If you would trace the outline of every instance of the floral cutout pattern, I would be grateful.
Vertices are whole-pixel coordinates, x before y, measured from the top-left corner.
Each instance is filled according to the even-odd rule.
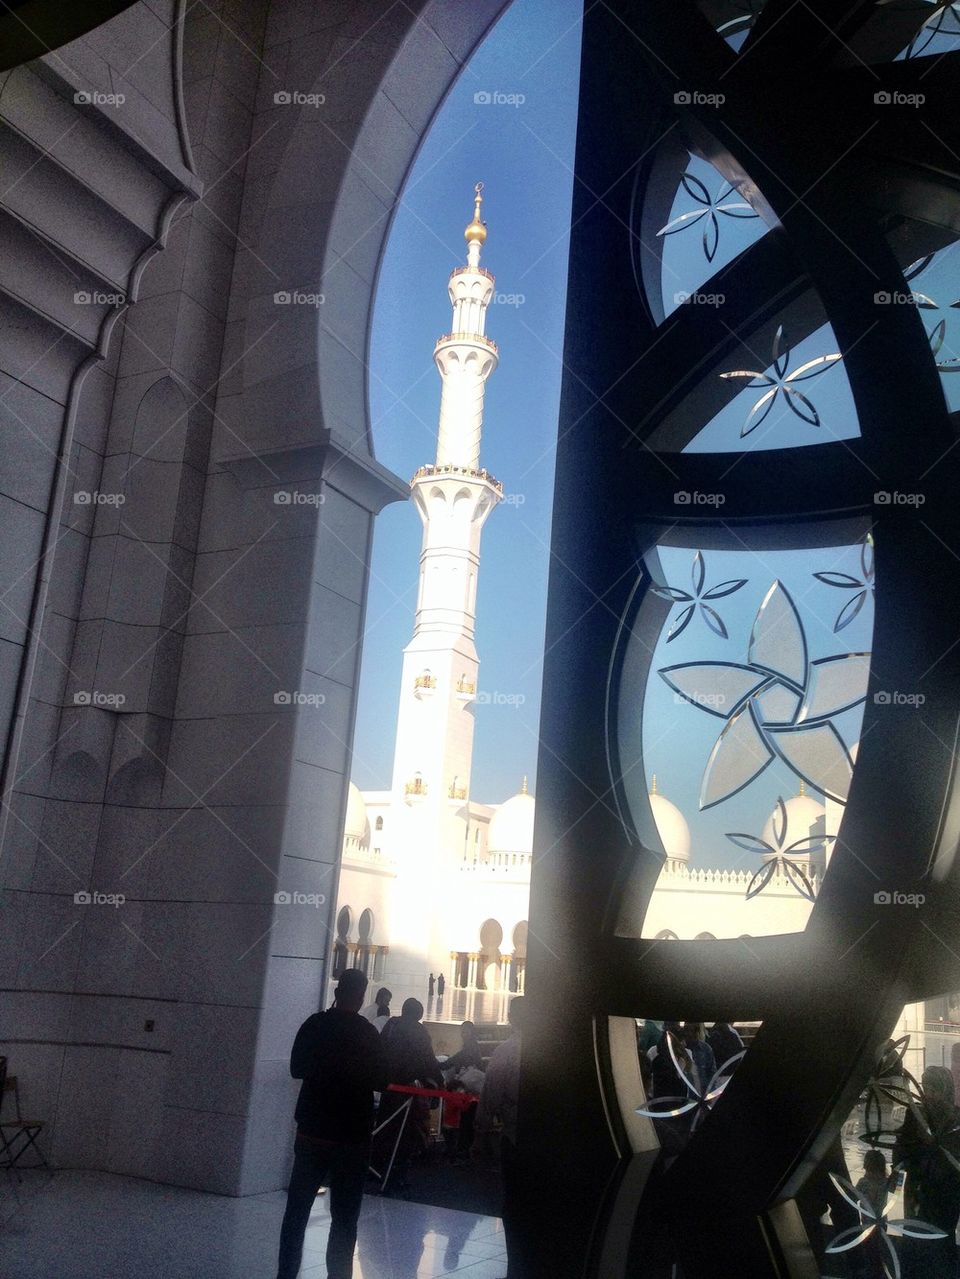
[[[859,1136],[859,1140],[876,1148],[892,1148],[900,1131],[885,1127],[885,1109],[889,1115],[894,1105],[914,1110],[919,1119],[924,1098],[920,1086],[904,1064],[904,1056],[910,1044],[910,1035],[906,1034],[888,1045],[881,1054],[874,1071],[864,1090],[864,1130]],[[921,1118],[921,1126],[929,1130],[929,1125]]]
[[[785,804],[781,795],[777,801],[773,817],[774,845],[759,837],[742,833],[727,833],[726,838],[737,846],[751,853],[758,853],[766,859],[747,886],[746,899],[751,900],[764,890],[779,870],[799,894],[813,903],[816,896],[815,890],[803,867],[790,857],[821,851],[825,844],[834,840],[835,836],[805,836],[788,844],[788,818]]]
[[[716,196],[711,197],[705,184],[689,171],[681,175],[681,186],[694,202],[694,207],[673,219],[657,232],[658,237],[677,233],[695,225],[704,219],[702,241],[702,248],[707,261],[712,262],[716,254],[719,243],[720,229],[719,215],[737,218],[756,218],[758,214],[749,203],[739,200],[730,202],[729,196],[738,194],[733,184],[724,184]]]
[[[669,585],[651,587],[653,593],[662,598],[686,605],[677,617],[667,635],[667,643],[671,642],[684,631],[698,610],[706,623],[713,632],[723,639],[728,638],[728,632],[720,614],[705,601],[713,601],[733,594],[744,586],[748,579],[732,579],[711,587],[704,591],[706,570],[704,556],[697,550],[691,569],[692,593]]]
[[[702,1091],[683,1070],[674,1050],[671,1035],[665,1032],[658,1051],[662,1051],[665,1044],[678,1077],[683,1081],[687,1089],[687,1096],[657,1097],[650,1100],[646,1105],[636,1108],[636,1114],[655,1120],[676,1118],[691,1113],[690,1136],[694,1133],[702,1121],[706,1118],[729,1084],[734,1068],[745,1055],[745,1049],[727,1059],[717,1070]]]
[[[783,324],[779,325],[774,336],[770,366],[771,372],[752,370],[732,370],[718,374],[723,379],[749,379],[747,386],[754,388],[768,388],[752,407],[741,428],[740,438],[745,438],[760,426],[781,396],[793,413],[803,421],[814,427],[820,427],[821,419],[812,401],[796,387],[796,383],[806,381],[817,376],[842,359],[841,353],[822,355],[805,362],[792,372],[788,372],[791,350]]]
[[[952,0],[929,0],[934,9],[902,52],[902,56],[905,60],[922,55],[937,36],[942,36],[955,39],[960,38],[960,5]],[[895,3],[899,9],[903,7],[902,0],[877,0],[880,7]],[[927,0],[921,0],[922,5]],[[914,3],[913,8],[919,7]]]
[[[869,596],[874,592],[874,545],[872,535],[868,535],[860,550],[861,578],[841,572],[828,571],[813,573],[814,578],[826,585],[836,588],[857,591],[841,609],[832,629],[836,633],[843,629],[857,617]]]
[[[944,316],[927,334],[931,350],[938,371],[942,373],[960,372],[960,358],[951,359],[939,358],[946,338],[947,321]],[[904,277],[909,283],[920,276],[930,266],[937,254],[931,253],[915,261],[904,269]],[[919,310],[943,310],[941,304],[926,293],[913,289],[910,297]],[[960,298],[948,304],[951,309],[960,308]]]
[[[946,1237],[946,1233],[933,1225],[911,1218],[888,1220],[885,1210],[877,1214],[869,1200],[848,1181],[830,1171],[830,1179],[840,1194],[860,1215],[860,1223],[842,1231],[826,1246],[825,1253],[834,1255],[849,1251],[863,1244],[873,1235],[878,1235],[884,1249],[882,1262],[886,1279],[900,1279],[901,1271],[899,1260],[890,1240],[890,1236],[932,1241]]]
[[[714,806],[745,788],[778,756],[802,782],[841,803],[845,803],[853,769],[850,753],[832,719],[863,701],[866,696],[870,653],[849,652],[809,661],[804,629],[791,595],[779,580],[775,580],[757,611],[745,662],[687,662],[659,669],[660,677],[690,705],[725,721],[704,769],[699,804],[701,811]]]

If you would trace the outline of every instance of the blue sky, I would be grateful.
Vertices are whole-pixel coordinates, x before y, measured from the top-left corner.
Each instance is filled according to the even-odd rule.
[[[449,330],[451,311],[445,288],[449,271],[465,261],[464,227],[471,218],[474,183],[485,182],[483,213],[489,233],[481,262],[496,275],[496,292],[506,299],[489,308],[487,330],[500,347],[501,364],[487,384],[481,464],[498,477],[513,500],[498,507],[484,529],[477,607],[477,641],[481,690],[519,695],[523,703],[477,706],[472,797],[498,803],[519,789],[524,773],[535,779],[555,445],[557,428],[579,64],[580,0],[516,0],[468,65],[443,106],[414,165],[395,218],[380,276],[371,343],[370,399],[377,459],[404,478],[435,457],[440,381],[431,357],[436,337]],[[390,785],[402,649],[411,637],[422,525],[411,504],[396,504],[377,518],[352,777],[364,789]]]

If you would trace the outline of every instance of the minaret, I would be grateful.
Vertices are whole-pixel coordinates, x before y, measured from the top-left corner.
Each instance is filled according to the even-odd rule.
[[[468,833],[474,716],[479,662],[473,640],[481,532],[485,521],[502,496],[502,486],[479,465],[485,383],[499,362],[496,345],[485,334],[486,311],[494,292],[494,277],[480,265],[480,252],[488,234],[480,216],[482,184],[477,184],[473,217],[465,231],[467,262],[450,273],[448,291],[453,310],[451,331],[437,340],[434,355],[442,386],[436,461],[420,468],[411,481],[412,498],[423,523],[419,584],[413,638],[404,650],[392,787],[391,819],[399,852],[390,965],[395,990],[406,988],[423,998],[429,972],[449,969],[448,919],[440,904],[460,888],[456,881]]]
[[[485,335],[486,312],[493,295],[495,278],[480,265],[480,253],[488,232],[480,216],[482,183],[476,184],[473,218],[466,228],[467,265],[456,268],[449,277],[448,292],[453,309],[451,331],[437,340],[434,355],[442,386],[436,461],[420,468],[411,482],[412,497],[423,523],[419,586],[413,638],[404,653],[393,779],[394,798],[423,810],[417,822],[419,838],[435,845],[435,852],[462,853],[462,839],[450,817],[469,796],[478,660],[473,640],[481,532],[485,521],[502,496],[502,486],[482,469],[479,462],[485,383],[498,364],[497,345]]]

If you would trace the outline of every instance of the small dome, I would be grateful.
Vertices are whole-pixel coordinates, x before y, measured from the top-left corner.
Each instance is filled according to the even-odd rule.
[[[368,827],[366,804],[360,791],[354,783],[350,782],[348,789],[348,797],[344,833],[345,839],[354,839],[360,842],[365,838]]]
[[[823,805],[807,794],[802,782],[800,792],[792,798],[785,801],[785,807],[787,819],[786,833],[783,840],[784,848],[797,841],[809,837],[811,833],[811,827],[825,816],[825,809]],[[774,828],[778,810],[774,809],[763,828],[762,839],[776,849],[777,845]],[[798,850],[793,856],[804,856],[808,854],[803,850]]]
[[[535,806],[534,797],[527,792],[525,778],[523,789],[498,807],[489,824],[487,847],[489,853],[532,853]]]
[[[473,241],[483,244],[487,237],[487,229],[481,218],[480,209],[482,201],[482,195],[483,183],[477,183],[475,189],[475,204],[473,218],[464,231],[464,237],[468,244]]]
[[[688,824],[679,809],[657,791],[656,779],[654,776],[648,797],[661,841],[667,858],[687,862],[690,857],[690,833]]]

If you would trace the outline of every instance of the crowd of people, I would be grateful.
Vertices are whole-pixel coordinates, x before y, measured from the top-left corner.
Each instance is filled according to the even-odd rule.
[[[404,1000],[399,1016],[391,1013],[392,992],[380,987],[371,1005],[363,1006],[368,980],[360,969],[348,969],[339,978],[332,1007],[307,1019],[297,1033],[291,1056],[291,1074],[302,1082],[295,1114],[297,1127],[293,1167],[281,1232],[278,1279],[296,1279],[300,1269],[306,1225],[320,1187],[329,1185],[331,1222],[325,1260],[329,1279],[351,1279],[358,1221],[365,1184],[373,1166],[387,1169],[402,1191],[410,1164],[429,1144],[429,1114],[443,1093],[449,1119],[445,1133],[448,1153],[456,1159],[487,1156],[492,1132],[498,1126],[504,1201],[502,1215],[509,1254],[517,1195],[516,1131],[523,996],[514,998],[507,1012],[512,1034],[485,1060],[474,1023],[462,1023],[460,1050],[442,1061],[436,1056],[429,1032],[423,1024],[424,1005],[414,997]]]

